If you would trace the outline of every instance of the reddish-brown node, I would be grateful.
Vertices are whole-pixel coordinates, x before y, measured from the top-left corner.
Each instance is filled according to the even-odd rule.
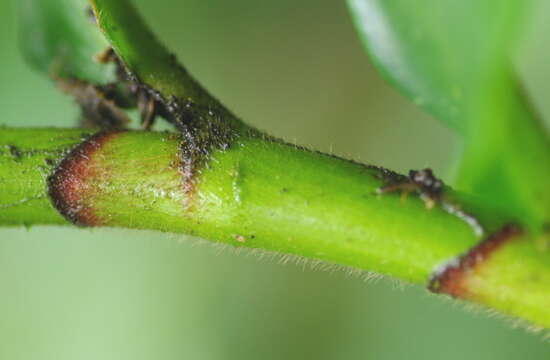
[[[442,267],[434,272],[429,282],[428,287],[429,290],[436,293],[444,293],[457,298],[469,298],[473,296],[468,289],[468,280],[492,254],[513,238],[521,234],[522,230],[517,225],[507,224],[494,233],[489,236],[467,252],[454,260],[447,263]]]
[[[54,206],[66,219],[77,225],[84,226],[97,226],[102,224],[100,217],[96,215],[92,203],[89,201],[92,189],[91,185],[97,174],[97,169],[94,165],[94,155],[108,142],[117,136],[122,131],[109,131],[107,132],[102,132],[92,135],[77,146],[65,157],[47,180],[48,186],[48,192]]]

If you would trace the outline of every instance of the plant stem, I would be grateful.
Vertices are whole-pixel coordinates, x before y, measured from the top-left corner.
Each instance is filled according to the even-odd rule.
[[[478,241],[478,237],[467,223],[438,207],[428,211],[417,195],[412,194],[404,201],[396,194],[377,194],[376,190],[384,184],[381,170],[259,138],[242,138],[228,150],[215,152],[208,166],[201,171],[192,193],[185,193],[178,162],[179,140],[175,134],[144,132],[117,132],[95,152],[84,154],[86,164],[75,173],[58,174],[70,178],[88,176],[78,180],[81,207],[90,208],[94,215],[92,220],[78,217],[77,222],[82,225],[114,226],[188,233],[241,246],[248,246],[295,253],[365,268],[373,261],[379,263],[379,271],[417,282],[424,282],[436,265],[466,250]],[[4,129],[0,134],[0,145],[11,150],[3,153],[2,181],[10,185],[2,187],[2,223],[49,223],[57,211],[53,207],[41,209],[43,218],[27,218],[18,208],[26,205],[25,199],[37,197],[48,201],[44,179],[53,175],[54,167],[44,168],[48,158],[58,163],[63,156],[56,157],[51,154],[63,154],[80,143],[80,131],[58,129]],[[66,138],[61,145],[51,143],[50,138]],[[20,184],[41,184],[27,191]],[[33,144],[26,142],[26,138],[34,138]]]
[[[404,199],[400,192],[379,194],[377,190],[397,175],[381,169],[359,164],[254,136],[242,137],[228,149],[215,151],[208,165],[200,170],[192,192],[185,191],[179,161],[180,137],[172,133],[117,131],[102,133],[89,137],[81,130],[51,129],[5,129],[0,130],[0,225],[70,224],[57,213],[56,207],[70,220],[84,226],[110,226],[186,233],[237,246],[287,253],[378,272],[424,285],[442,267],[460,269],[447,263],[479,242],[480,236],[464,217],[453,215],[444,206],[452,203],[475,215],[487,233],[484,238],[507,222],[509,218],[462,195],[446,189],[446,198],[430,210],[416,192]],[[470,260],[458,274],[451,273],[452,292],[437,284],[431,289],[447,291],[454,296],[488,304],[511,314],[522,316],[541,326],[550,326],[550,312],[547,306],[550,272],[549,252],[538,251],[529,233],[519,232],[513,236],[499,236],[488,242],[492,247],[465,257]]]

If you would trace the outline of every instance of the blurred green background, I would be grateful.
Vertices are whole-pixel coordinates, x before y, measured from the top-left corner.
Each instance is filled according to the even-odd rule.
[[[0,359],[311,359],[549,359],[550,347],[541,337],[513,327],[515,321],[490,318],[485,311],[465,311],[465,307],[428,294],[424,289],[387,280],[366,282],[367,275],[350,275],[334,266],[325,271],[313,270],[305,263],[281,264],[278,256],[241,253],[180,235],[108,229],[82,230],[69,228],[37,227],[30,229],[0,229]],[[288,141],[401,171],[429,166],[446,178],[459,142],[452,133],[401,97],[375,73],[360,45],[343,1],[317,0],[259,2],[251,0],[141,0],[136,3],[154,29],[199,80],[236,113],[250,123]],[[28,69],[18,53],[14,3],[0,0],[0,123],[12,126],[74,126],[79,113],[72,100],[59,93],[50,81]],[[539,35],[545,31],[544,18],[534,20],[519,65],[528,90],[545,115],[550,113],[545,96],[550,93],[550,71]]]

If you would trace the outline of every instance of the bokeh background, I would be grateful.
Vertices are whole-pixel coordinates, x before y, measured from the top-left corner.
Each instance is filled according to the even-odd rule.
[[[427,293],[424,289],[389,280],[367,281],[361,276],[348,276],[342,270],[314,271],[305,264],[281,264],[276,256],[261,257],[218,247],[184,236],[150,232],[107,229],[86,230],[56,227],[33,227],[29,229],[0,229],[0,359],[100,359],[104,360],[197,359],[544,359],[550,358],[550,345],[539,336],[514,327],[513,321],[491,317],[484,311],[474,311]],[[354,32],[344,1],[326,0],[276,1],[234,0],[140,0],[135,2],[157,33],[206,87],[249,123],[292,142],[401,171],[429,166],[446,178],[459,147],[458,139],[447,129],[408,102],[383,81],[369,63]],[[0,123],[12,126],[73,126],[78,119],[78,110],[71,100],[57,91],[49,80],[27,68],[18,52],[14,1],[0,0]],[[550,92],[550,73],[545,46],[539,41],[546,30],[544,17],[535,16],[518,65],[527,88],[543,114],[550,114],[547,96]]]

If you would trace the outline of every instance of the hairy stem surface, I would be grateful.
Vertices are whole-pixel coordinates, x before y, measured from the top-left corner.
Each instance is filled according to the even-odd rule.
[[[49,129],[3,129],[0,133],[0,225],[75,223],[82,226],[106,226],[181,232],[232,245],[287,253],[378,272],[416,283],[429,283],[431,290],[490,305],[508,313],[524,317],[541,326],[550,326],[550,313],[547,306],[550,286],[550,254],[538,249],[531,235],[515,225],[506,225],[510,218],[446,188],[444,199],[439,199],[432,209],[427,208],[421,192],[414,192],[405,197],[401,191],[380,194],[379,188],[404,177],[386,170],[359,164],[255,136],[241,136],[229,149],[213,151],[210,161],[196,172],[191,192],[184,182],[192,180],[182,176],[181,150],[186,144],[179,135],[172,133],[121,131],[101,132],[91,136],[81,130]]]

